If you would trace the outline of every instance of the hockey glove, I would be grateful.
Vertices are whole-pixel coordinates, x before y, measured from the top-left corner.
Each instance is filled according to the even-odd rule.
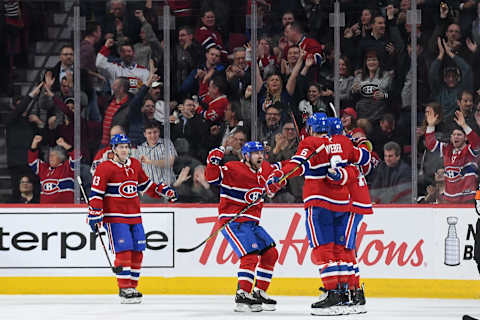
[[[277,169],[271,174],[270,175],[265,185],[265,188],[267,192],[267,196],[271,198],[284,186],[287,184],[286,179],[281,179],[285,176],[284,175],[282,171]]]
[[[178,200],[178,197],[176,191],[171,187],[167,185],[161,184],[157,186],[157,191],[156,189],[157,194],[159,194],[163,195],[163,197],[167,198],[169,202],[174,202]]]
[[[331,180],[335,181],[339,181],[342,177],[342,172],[338,169],[340,168],[329,168],[327,173],[327,177]]]
[[[220,165],[221,162],[224,156],[224,149],[222,145],[221,147],[211,150],[207,158],[207,164],[218,165],[216,166]]]
[[[93,232],[97,232],[97,226],[99,230],[102,226],[103,216],[103,211],[104,210],[95,208],[89,207],[89,213],[87,218],[87,222],[90,226]]]

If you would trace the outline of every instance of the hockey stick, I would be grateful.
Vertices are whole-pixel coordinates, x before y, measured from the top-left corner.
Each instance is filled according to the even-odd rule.
[[[120,273],[123,271],[123,267],[121,266],[114,267],[112,264],[105,245],[99,229],[97,225],[96,228],[96,233],[97,233],[100,240],[106,257],[110,267],[113,273],[116,274]],[[82,181],[80,176],[77,176],[77,181],[79,185],[82,194],[84,198],[85,203],[89,206],[89,201],[86,195],[86,193],[83,187]]]
[[[337,115],[335,107],[332,102],[329,102],[329,105],[331,109],[333,112],[335,119],[337,116]]]
[[[238,218],[252,207],[258,203],[258,201],[266,196],[266,192],[263,192],[261,196],[256,199],[245,207],[239,212],[229,219],[223,226],[219,228],[211,234],[204,240],[196,246],[191,248],[180,248],[175,251],[180,253],[184,253],[191,252],[199,248],[208,241],[213,238],[224,229],[225,229],[228,224],[232,222]],[[316,150],[284,176],[278,181],[281,183],[291,176],[295,172],[303,165],[307,162],[314,156],[319,153],[326,147],[323,143],[321,146],[316,149]]]

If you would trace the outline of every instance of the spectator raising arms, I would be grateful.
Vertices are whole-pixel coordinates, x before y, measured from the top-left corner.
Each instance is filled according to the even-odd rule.
[[[62,137],[57,139],[57,146],[50,148],[48,159],[48,164],[39,158],[38,146],[42,140],[42,136],[36,134],[32,141],[31,147],[28,152],[29,165],[34,172],[40,179],[41,188],[40,203],[74,203],[74,152],[71,145],[67,144]],[[68,161],[66,151],[68,152]]]
[[[478,178],[477,174],[478,166],[480,143],[480,138],[466,123],[463,113],[459,111],[454,112],[456,116],[455,120],[459,127],[453,130],[450,137],[450,143],[439,142],[435,136],[435,125],[438,115],[430,111],[425,113],[427,125],[425,137],[427,147],[431,152],[440,147],[440,152],[443,159],[445,171],[445,189],[443,197],[446,202],[451,203],[463,203],[470,202],[474,199],[478,183]],[[467,138],[470,143],[467,145]]]

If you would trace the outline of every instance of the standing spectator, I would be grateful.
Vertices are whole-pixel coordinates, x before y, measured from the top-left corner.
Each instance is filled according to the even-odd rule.
[[[108,145],[110,140],[110,128],[114,125],[121,125],[125,128],[127,125],[128,120],[127,117],[129,110],[128,105],[132,95],[128,93],[129,87],[129,80],[124,77],[120,77],[114,81],[112,87],[113,95],[106,109],[102,125],[103,133],[102,132],[101,146],[103,147]]]
[[[358,100],[355,107],[358,117],[367,119],[371,123],[373,123],[380,119],[382,115],[386,112],[387,106],[387,100],[389,97],[389,93],[392,80],[391,73],[384,71],[384,67],[375,50],[369,50],[365,56],[362,72],[355,77],[352,89],[352,94],[356,95]]]
[[[35,185],[37,183],[33,177],[29,175],[21,175],[18,181],[18,191],[15,191],[12,196],[8,202],[11,203],[15,203],[28,204],[39,203],[40,201],[38,190],[36,190]]]
[[[282,132],[277,134],[275,137],[275,144],[269,155],[268,161],[272,163],[290,159],[296,152],[299,143],[295,127],[293,122],[285,122],[282,128]],[[304,179],[303,177],[295,177],[290,179],[286,187],[278,192],[274,199],[273,197],[274,202],[288,202],[286,203],[302,202],[302,194]]]
[[[134,43],[139,41],[140,22],[133,15],[134,11],[128,6],[125,0],[110,0],[107,14],[104,19],[104,24],[102,28],[104,32],[105,39],[114,39],[123,43],[127,42]]]
[[[230,87],[230,98],[233,100],[239,100],[241,96],[243,96],[247,87],[251,82],[251,73],[250,68],[246,60],[246,49],[242,47],[238,47],[233,49],[233,63],[227,67],[226,72],[226,78]]]
[[[169,184],[173,183],[175,179],[172,167],[177,154],[173,144],[171,141],[160,137],[160,124],[154,120],[145,125],[144,132],[146,141],[137,147],[135,154],[135,157],[142,163],[142,167],[146,174],[153,182],[158,183],[155,181],[163,181]],[[166,153],[167,147],[169,150],[169,159],[166,158]]]
[[[325,58],[323,54],[323,46],[314,39],[312,38],[307,38],[304,34],[303,29],[298,22],[294,22],[285,26],[285,35],[288,40],[302,49],[306,51],[307,55],[306,56],[312,55],[314,58],[315,64],[319,66],[325,62]]]
[[[74,48],[70,45],[63,45],[60,51],[60,61],[52,68],[46,71],[45,77],[49,76],[55,80],[52,87],[53,92],[56,93],[60,91],[61,81],[65,78],[67,79],[69,88],[73,88],[74,58]],[[81,86],[83,88],[87,87],[86,82],[88,79],[88,74],[85,70],[81,69],[81,77],[82,81]]]
[[[180,93],[185,96],[192,96],[194,95],[203,96],[207,93],[209,82],[215,75],[223,72],[225,68],[220,62],[220,50],[214,46],[209,48],[206,52],[205,57],[205,64],[192,71],[187,77],[182,84],[180,89]]]
[[[153,86],[154,84],[158,85],[158,76],[155,74],[156,68],[150,70],[150,74],[147,81],[139,90],[129,103],[128,110],[128,135],[134,147],[145,141],[144,131],[145,123],[154,119],[155,109],[155,103],[152,97],[147,95],[147,92],[154,90]]]
[[[191,72],[197,67],[202,64],[202,60],[205,55],[203,47],[195,40],[193,38],[193,31],[190,26],[181,26],[178,32],[178,43],[175,47],[176,68],[174,84],[175,83],[174,91],[176,99],[181,99],[179,91],[183,83]]]
[[[213,10],[207,8],[203,10],[200,16],[201,26],[195,30],[195,39],[198,43],[202,45],[206,51],[213,47],[217,47],[219,50],[223,60],[227,60],[226,59],[228,53],[225,49],[222,38],[221,34],[216,30],[215,23],[215,14]]]
[[[206,109],[202,107],[198,106],[196,112],[201,114],[203,118],[211,122],[224,122],[225,112],[226,108],[229,103],[228,99],[226,95],[227,91],[227,84],[224,77],[220,76],[216,76],[210,80],[208,88],[207,95],[203,97],[202,102],[206,107]]]
[[[453,117],[457,106],[456,100],[459,93],[464,90],[472,91],[473,81],[473,76],[471,68],[464,59],[454,53],[453,49],[442,39],[438,37],[437,42],[439,53],[437,57],[432,63],[429,72],[429,78],[431,89],[431,95],[443,108],[443,112],[445,119]],[[456,65],[443,66],[443,76],[441,79],[440,76],[441,64],[445,57],[445,53]]]
[[[384,147],[384,162],[382,162],[374,169],[373,176],[370,176],[370,187],[372,202],[377,203],[408,203],[411,199],[411,167],[400,159],[401,149],[397,143],[392,141],[385,144]]]
[[[179,122],[173,125],[173,130],[172,139],[175,141],[180,138],[185,138],[188,142],[190,151],[190,155],[197,159],[202,161],[205,160],[209,149],[207,145],[205,145],[205,136],[208,135],[208,126],[207,121],[198,114],[195,113],[195,102],[190,98],[186,98],[178,108],[180,112],[179,118]]]
[[[101,74],[97,72],[96,65],[96,54],[95,45],[100,41],[102,32],[101,27],[98,23],[93,22],[88,24],[85,36],[80,45],[80,67],[88,72],[88,88],[85,89],[88,95],[88,119],[96,121],[101,121],[101,116],[98,104],[98,98],[97,93],[105,84],[106,79]]]
[[[478,175],[477,175],[480,144],[480,138],[466,123],[463,113],[459,111],[455,111],[456,116],[455,120],[459,127],[453,130],[448,143],[438,141],[435,136],[435,126],[438,115],[432,112],[426,112],[426,121],[428,125],[425,136],[426,145],[430,151],[434,151],[440,147],[440,153],[443,158],[445,173],[445,190],[443,198],[447,203],[471,203],[475,196],[478,185]],[[467,145],[467,138],[470,143]]]
[[[163,52],[162,45],[155,33],[150,23],[145,18],[142,10],[136,10],[135,15],[139,20],[142,24],[140,32],[140,37],[141,41],[134,44],[133,46],[137,63],[142,66],[146,66],[149,70],[151,68],[150,64],[150,60],[153,60],[155,65],[159,66],[163,60]]]
[[[224,145],[225,151],[224,163],[231,161],[238,161],[242,160],[242,147],[247,140],[247,133],[242,130],[237,130],[234,134],[227,138]]]
[[[463,115],[468,126],[474,131],[479,134],[480,134],[479,122],[477,122],[477,117],[478,113],[474,109],[473,93],[467,90],[463,90],[458,94],[457,99],[457,106],[458,106],[457,110],[462,112]],[[447,123],[448,131],[449,134],[455,125],[455,121],[454,117],[445,120],[446,125]]]
[[[104,73],[110,84],[112,84],[118,77],[126,77],[129,82],[129,91],[135,94],[140,86],[148,80],[149,72],[146,67],[134,63],[134,50],[132,45],[126,43],[121,45],[120,50],[120,63],[109,62],[107,58],[110,56],[112,46],[114,45],[113,39],[107,39],[104,45],[96,56],[96,67]]]
[[[57,139],[57,146],[50,148],[48,159],[48,164],[39,158],[38,146],[42,140],[42,136],[35,135],[28,153],[29,166],[40,179],[41,188],[40,203],[74,203],[74,152],[71,145],[67,144],[62,137]],[[68,152],[68,160],[66,152]]]
[[[282,125],[281,118],[281,106],[279,106],[279,103],[269,106],[266,110],[265,119],[260,126],[259,139],[264,145],[267,153],[271,151],[271,149],[275,144],[275,137],[279,132],[280,134],[282,129],[281,126]]]

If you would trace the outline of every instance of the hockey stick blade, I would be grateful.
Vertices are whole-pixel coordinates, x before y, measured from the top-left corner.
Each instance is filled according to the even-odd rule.
[[[462,320],[479,320],[476,318],[472,317],[468,315],[463,315]]]
[[[199,248],[204,244],[214,237],[220,232],[231,222],[235,220],[252,207],[261,199],[265,197],[266,193],[265,192],[254,201],[249,204],[245,207],[238,213],[227,221],[223,226],[219,228],[211,234],[204,240],[196,246],[191,248],[178,248],[176,251],[180,253],[186,253],[191,252]],[[280,183],[289,177],[305,163],[309,161],[311,158],[325,149],[325,145],[323,144],[320,146],[305,159],[288,173],[284,175],[284,177],[280,179]]]

